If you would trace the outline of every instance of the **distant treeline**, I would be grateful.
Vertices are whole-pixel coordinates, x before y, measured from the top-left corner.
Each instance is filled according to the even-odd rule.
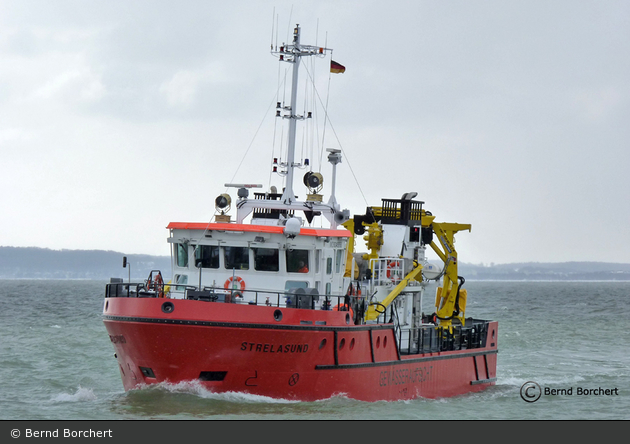
[[[465,279],[478,280],[611,280],[630,281],[630,264],[595,262],[574,262],[548,263],[530,262],[528,263],[493,264],[489,266],[460,263],[458,271]]]
[[[161,270],[164,277],[171,278],[171,265],[170,258],[166,256],[136,255],[111,251],[95,250],[55,250],[32,247],[0,247],[0,279],[83,279],[108,280],[112,277],[128,278],[128,269],[122,268],[122,259],[125,255],[131,265],[131,280],[146,279],[151,270]],[[460,263],[458,273],[468,280],[623,280],[630,281],[630,264],[594,262],[579,262],[545,263],[532,262],[491,265]]]
[[[125,254],[119,252],[98,250],[55,250],[32,247],[0,247],[0,278],[5,279],[84,279],[107,280],[111,277],[128,278],[129,269],[123,268],[123,256],[126,256],[131,267],[131,278],[137,280],[146,278],[151,270],[158,269],[166,276],[170,276],[171,272],[170,257],[160,256]]]

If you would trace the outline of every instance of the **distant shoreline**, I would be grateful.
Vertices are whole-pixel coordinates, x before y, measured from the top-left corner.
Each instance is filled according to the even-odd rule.
[[[161,270],[164,276],[171,276],[171,258],[167,256],[142,255],[100,250],[56,250],[34,247],[0,247],[0,279],[80,280],[108,280],[112,277],[122,278],[127,282],[129,269],[122,267],[122,259],[125,255],[131,265],[131,280],[138,282],[146,278],[152,270]],[[577,262],[543,263],[538,262],[482,265],[460,262],[458,271],[467,281],[530,282],[630,282],[630,264],[595,262]]]

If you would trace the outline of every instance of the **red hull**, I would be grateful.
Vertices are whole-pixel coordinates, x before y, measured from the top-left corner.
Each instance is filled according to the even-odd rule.
[[[484,348],[406,355],[400,355],[392,324],[348,325],[345,312],[254,306],[184,300],[170,300],[151,298],[106,298],[104,309],[104,322],[115,349],[125,390],[133,389],[140,385],[164,382],[198,381],[213,392],[240,392],[282,399],[309,401],[329,398],[336,395],[367,401],[447,397],[484,389],[496,381],[497,336],[498,322],[490,322]],[[163,303],[172,303],[172,311],[164,313]],[[278,309],[282,316],[277,320]]]

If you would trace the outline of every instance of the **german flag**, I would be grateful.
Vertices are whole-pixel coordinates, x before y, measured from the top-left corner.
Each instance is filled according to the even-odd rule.
[[[331,65],[330,69],[331,73],[344,73],[345,71],[345,66],[342,65],[332,60],[331,61]]]

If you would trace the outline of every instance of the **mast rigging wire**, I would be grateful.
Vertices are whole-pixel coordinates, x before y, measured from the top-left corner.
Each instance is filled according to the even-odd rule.
[[[328,115],[327,105],[324,107],[325,111],[325,122],[328,122],[338,144],[345,157],[346,157],[349,168],[357,186],[365,202],[366,206],[370,206],[367,201],[356,176],[351,164],[349,158],[342,145],[332,123]],[[324,106],[323,102],[316,87],[314,85],[314,90],[318,100],[322,106]],[[308,75],[311,80],[313,80],[310,71],[306,69]],[[322,147],[322,153],[323,151],[323,145]]]
[[[275,101],[275,98],[273,98],[266,111],[264,116],[255,132],[255,133],[244,154],[240,162],[237,167],[235,172],[230,182],[233,182],[235,177],[243,163],[256,138],[258,133],[268,114]]]

